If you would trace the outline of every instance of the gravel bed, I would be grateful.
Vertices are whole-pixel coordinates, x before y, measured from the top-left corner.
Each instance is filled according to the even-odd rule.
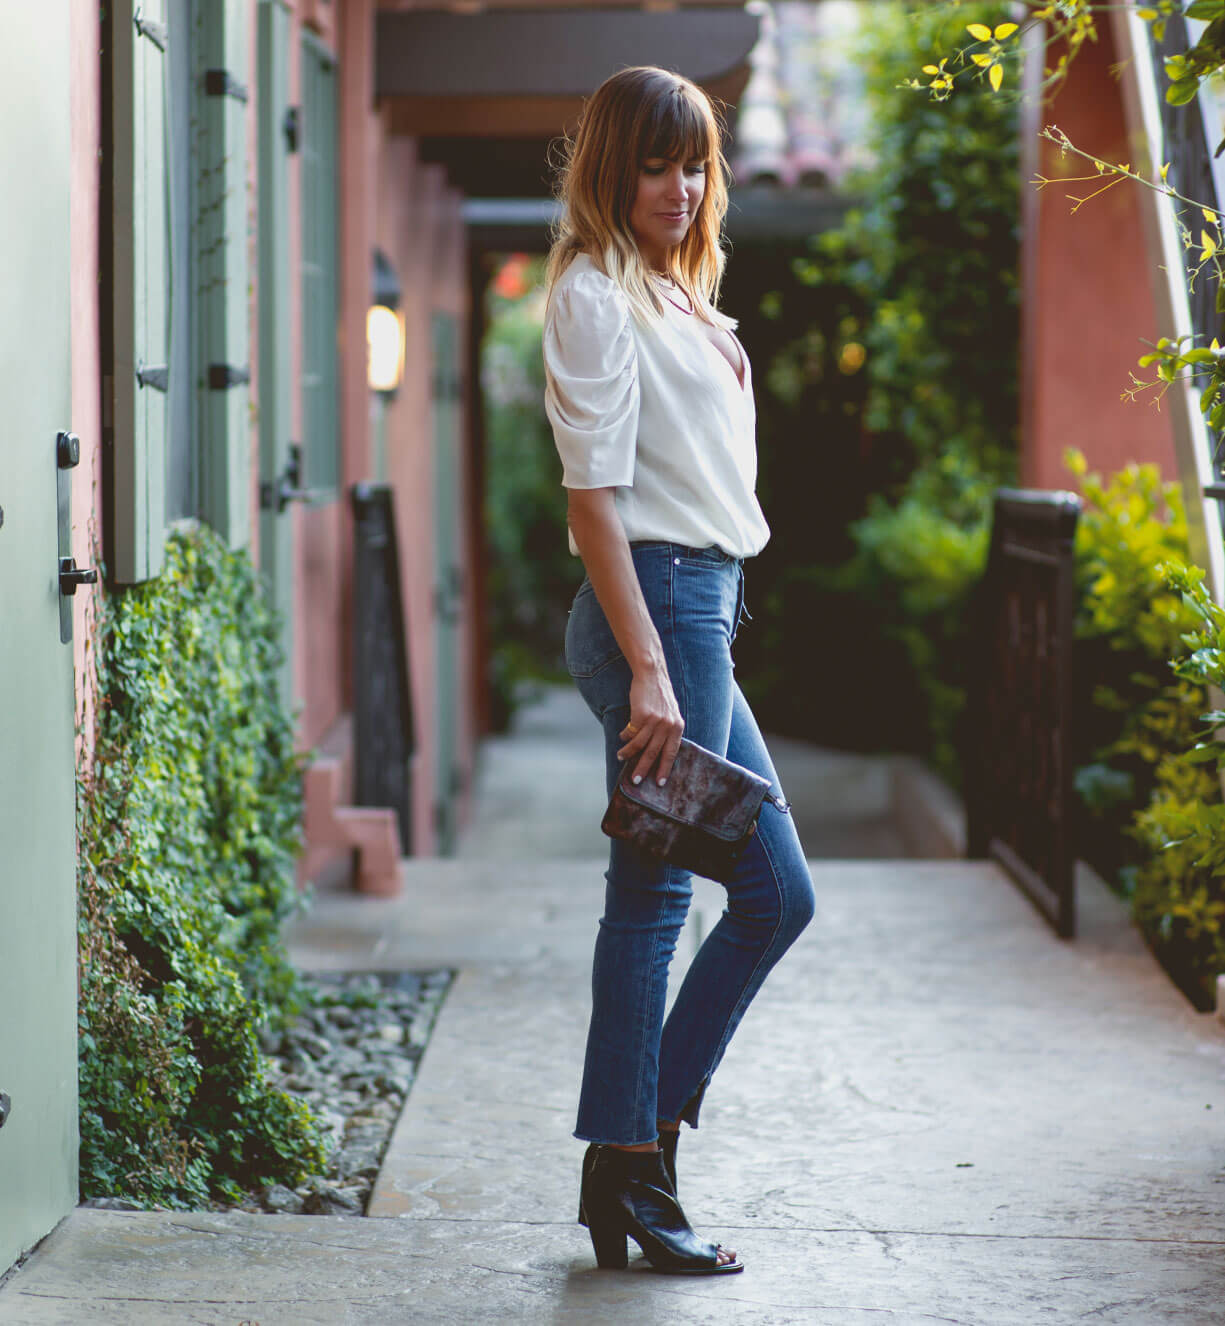
[[[363,1215],[388,1142],[409,1091],[437,1014],[454,975],[445,971],[313,975],[307,979],[316,997],[283,1034],[266,1034],[263,1043],[271,1083],[307,1101],[326,1129],[331,1157],[325,1174],[313,1176],[295,1190],[277,1184],[247,1198],[239,1209],[292,1214]]]

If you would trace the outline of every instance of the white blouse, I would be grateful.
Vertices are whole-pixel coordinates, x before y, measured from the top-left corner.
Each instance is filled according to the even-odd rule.
[[[756,498],[755,408],[748,356],[740,346],[745,382],[689,315],[666,299],[663,318],[646,328],[631,315],[625,293],[584,254],[575,258],[554,287],[546,313],[543,334],[546,410],[563,467],[563,486],[582,489],[615,487],[615,504],[629,540],[661,540],[693,547],[715,545],[737,558],[758,554],[770,532]],[[716,313],[719,324],[730,332],[735,321]],[[570,552],[579,552],[571,533]]]

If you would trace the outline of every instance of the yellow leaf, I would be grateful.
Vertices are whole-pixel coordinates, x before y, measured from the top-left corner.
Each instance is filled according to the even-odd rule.
[[[989,66],[993,61],[990,55],[983,53],[972,53],[971,58],[975,64],[981,67]]]
[[[1160,167],[1160,177],[1162,184],[1166,183],[1169,169],[1171,163],[1168,162]]]
[[[1214,225],[1218,224],[1218,217],[1213,211],[1207,208],[1202,208],[1202,213],[1206,221]]]
[[[980,23],[967,24],[967,31],[978,40],[983,41],[991,40],[992,36],[991,29],[985,25]]]
[[[994,38],[998,41],[1004,40],[1017,31],[1017,23],[1007,22],[998,25],[994,31]]]
[[[993,91],[999,91],[1003,80],[1003,70],[1001,65],[997,63],[991,66],[988,77]]]
[[[1209,347],[1213,352],[1219,352],[1221,348],[1218,340],[1215,336]]]
[[[933,75],[939,74],[940,70],[936,65],[930,64],[922,66],[922,72]]]
[[[1217,241],[1206,231],[1201,231],[1201,238],[1202,251],[1200,261],[1205,261],[1212,257],[1218,248]]]
[[[1150,22],[1154,20],[1158,17],[1157,11],[1147,8],[1137,10],[1138,17]]]

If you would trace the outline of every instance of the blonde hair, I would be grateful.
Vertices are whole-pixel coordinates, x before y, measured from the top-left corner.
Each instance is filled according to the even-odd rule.
[[[562,211],[555,226],[546,271],[548,293],[576,256],[584,252],[625,291],[633,315],[648,324],[663,314],[663,304],[628,223],[644,162],[655,157],[673,161],[702,161],[705,169],[705,192],[698,210],[683,240],[669,252],[668,273],[690,299],[697,315],[712,323],[726,259],[720,240],[728,205],[727,166],[722,150],[723,124],[709,96],[689,79],[654,66],[625,68],[605,80],[586,103],[573,140],[563,141],[557,192]]]

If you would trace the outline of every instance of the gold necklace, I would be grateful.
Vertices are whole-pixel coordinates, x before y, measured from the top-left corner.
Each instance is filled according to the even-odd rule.
[[[666,300],[684,314],[688,316],[693,314],[692,300],[690,299],[690,307],[686,308],[673,299],[666,292],[667,289],[679,289],[678,284],[672,276],[668,274],[669,285],[661,292]],[[663,274],[656,272],[651,273],[657,280],[661,280]]]

